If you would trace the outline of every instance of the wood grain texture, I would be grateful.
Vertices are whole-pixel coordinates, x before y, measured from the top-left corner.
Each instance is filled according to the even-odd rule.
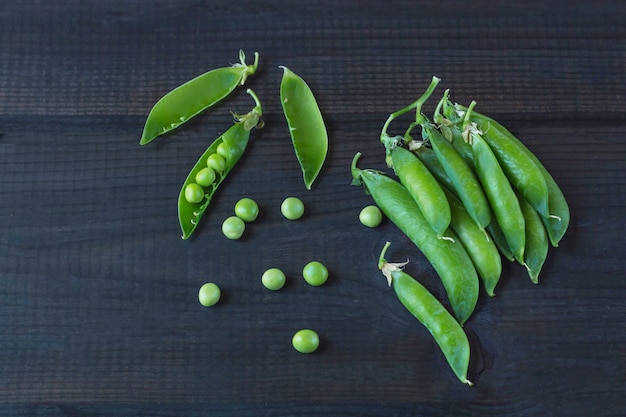
[[[68,1],[51,4],[28,0],[4,2],[0,9],[0,346],[0,415],[5,416],[349,416],[618,416],[626,414],[624,392],[626,368],[625,239],[626,178],[624,136],[626,124],[626,8],[617,2],[428,2],[255,2]],[[375,265],[384,241],[392,240],[389,260],[412,260],[406,270],[442,297],[444,292],[430,264],[389,222],[370,230],[358,223],[358,210],[371,201],[361,188],[350,186],[349,164],[356,151],[364,153],[359,166],[386,170],[378,134],[388,114],[416,99],[434,74],[442,78],[440,93],[449,86],[454,100],[464,103],[476,98],[479,109],[504,123],[540,158],[564,190],[573,211],[570,229],[559,247],[552,249],[536,287],[520,266],[507,263],[495,299],[482,294],[476,312],[465,326],[473,348],[469,377],[477,384],[470,389],[458,383],[429,334],[398,302]],[[178,131],[142,148],[138,143],[149,107],[165,92],[201,72],[236,61],[239,48],[261,53],[261,67],[248,83],[263,101],[265,128],[253,132],[248,151],[219,192],[192,240],[181,241],[176,210],[179,187],[199,154],[233,122],[229,111],[248,111],[252,103],[242,90],[211,112],[200,115]],[[287,65],[304,78],[316,94],[331,136],[328,160],[312,191],[305,190],[279,104],[280,65]],[[220,225],[243,195],[256,199],[262,211],[240,242],[222,237]],[[290,347],[291,334],[303,327],[315,328],[323,339],[320,352],[301,356]],[[326,286],[313,289],[299,277],[302,267],[313,258],[324,262],[332,274]],[[224,301],[209,310],[197,303],[197,289],[209,279],[221,284]],[[290,194],[302,198],[307,209],[304,219],[291,223],[280,216],[280,202]],[[288,285],[278,293],[264,290],[259,278],[268,267],[280,267],[288,276]]]

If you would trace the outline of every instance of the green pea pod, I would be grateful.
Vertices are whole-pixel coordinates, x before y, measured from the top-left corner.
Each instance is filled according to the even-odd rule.
[[[530,204],[544,217],[549,217],[549,192],[546,180],[535,160],[529,155],[529,151],[525,151],[518,142],[512,141],[497,130],[490,127],[490,123],[479,116],[472,110],[456,105],[457,110],[465,113],[466,118],[475,123],[482,133],[483,138],[493,151],[501,166],[511,183]]]
[[[460,325],[438,300],[420,283],[402,270],[404,264],[389,263],[383,258],[391,243],[387,242],[381,252],[378,263],[379,268],[387,278],[389,284],[394,290],[398,298],[403,305],[431,334],[443,353],[450,367],[461,382],[470,385],[474,385],[467,378],[470,354],[470,347],[468,338]]]
[[[424,136],[431,144],[434,151],[441,163],[447,175],[450,179],[457,194],[465,206],[470,215],[482,230],[491,222],[491,212],[487,198],[483,189],[478,179],[468,164],[463,159],[450,142],[431,124],[427,122],[422,124]]]
[[[444,238],[444,234],[450,225],[450,220],[451,216],[449,203],[439,183],[430,172],[426,166],[410,151],[394,144],[386,143],[387,152],[394,170],[400,181],[415,200],[419,207],[424,217],[433,229],[439,238]]]
[[[541,215],[541,218],[547,230],[552,246],[556,247],[566,232],[570,221],[570,212],[568,204],[562,191],[550,173],[536,156],[518,139],[503,126],[496,121],[475,111],[472,111],[471,118],[483,132],[483,137],[487,140],[494,138],[498,138],[498,140],[507,141],[516,146],[516,152],[523,154],[531,161],[535,164],[546,183],[548,191],[548,204],[549,216]],[[462,111],[464,107],[458,106]],[[541,210],[537,211],[541,214]]]
[[[519,201],[508,179],[491,149],[474,126],[467,124],[468,141],[471,145],[476,171],[498,224],[501,228],[508,244],[514,255],[515,259],[522,263],[524,262],[525,235],[525,224]]]
[[[526,233],[526,242],[524,260],[524,265],[532,282],[538,284],[538,280],[539,274],[546,260],[549,246],[549,239],[545,228],[540,216],[531,204],[524,199],[521,195],[518,195],[520,204],[525,221]]]
[[[195,230],[216,191],[244,153],[248,144],[251,129],[261,125],[260,118],[262,114],[262,109],[259,99],[253,91],[248,88],[247,92],[255,100],[256,106],[246,115],[236,117],[236,123],[212,143],[202,155],[191,170],[183,184],[178,199],[178,215],[183,239],[188,239]],[[214,155],[219,155],[223,161],[223,165],[211,184],[203,186],[204,196],[199,202],[190,202],[186,195],[186,191],[189,186],[198,187],[197,180],[198,173],[207,167],[207,160]]]
[[[322,115],[312,91],[304,80],[286,67],[281,67],[284,71],[280,87],[280,96],[284,114],[287,120],[294,149],[303,174],[304,183],[307,189],[311,189],[313,183],[319,174],[325,161],[328,149],[328,136]]]
[[[450,226],[460,240],[471,259],[478,274],[482,281],[484,289],[489,296],[495,296],[494,290],[500,278],[502,270],[502,263],[499,251],[493,241],[485,238],[484,232],[479,228],[465,209],[461,201],[451,192],[444,188],[450,207],[452,213]]]
[[[421,146],[413,151],[423,163],[427,166],[429,170],[442,185],[445,191],[449,192],[458,199],[458,196],[454,190],[452,182],[451,182],[439,160],[432,149],[424,146]],[[486,226],[485,230],[491,239],[492,239],[503,256],[510,261],[514,261],[514,256],[508,245],[502,232],[496,221],[492,217],[492,221]]]
[[[476,305],[479,289],[479,281],[476,271],[468,254],[452,230],[445,232],[452,240],[439,239],[437,235],[424,218],[417,204],[405,188],[397,181],[377,171],[357,169],[356,164],[361,154],[357,152],[352,163],[353,185],[364,185],[366,192],[369,193],[383,213],[411,240],[430,262],[439,276],[446,291],[448,299],[455,317],[462,324],[470,317]]]
[[[239,51],[240,62],[229,67],[214,69],[188,81],[168,93],[159,100],[151,110],[146,121],[140,143],[142,145],[149,143],[157,137],[179,127],[193,117],[224,99],[238,86],[244,84],[248,76],[255,73],[258,65],[258,53],[255,53],[255,59],[252,65],[246,65],[244,51]]]

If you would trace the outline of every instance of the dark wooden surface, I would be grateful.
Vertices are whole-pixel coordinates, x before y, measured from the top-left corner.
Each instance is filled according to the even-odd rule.
[[[0,415],[7,416],[542,416],[626,416],[626,326],[624,250],[626,91],[626,9],[621,1],[505,2],[483,1],[416,2],[182,1],[64,1],[4,0],[0,5]],[[361,188],[350,187],[349,161],[358,150],[364,153],[360,166],[385,169],[378,134],[388,114],[414,100],[435,74],[457,102],[479,101],[477,108],[503,122],[531,148],[558,180],[572,207],[571,227],[559,248],[551,250],[538,287],[531,284],[521,267],[507,264],[495,298],[482,297],[466,329],[472,342],[471,389],[457,382],[428,333],[401,307],[375,266],[384,241],[393,241],[389,256],[395,260],[412,259],[407,270],[442,295],[432,268],[389,222],[372,231],[358,224],[357,212],[370,201]],[[211,112],[202,115],[174,134],[141,148],[138,143],[148,110],[162,94],[199,73],[236,61],[238,49],[262,54],[260,69],[248,82],[264,103],[266,128],[254,132],[249,150],[214,202],[193,240],[181,241],[175,205],[180,185],[198,154],[231,123],[229,111],[247,112],[253,103],[242,91]],[[312,192],[304,189],[279,103],[280,64],[289,67],[310,82],[326,118],[331,138],[328,161]],[[227,241],[218,229],[238,198],[256,198],[263,212],[241,241]],[[315,355],[300,355],[289,346],[293,331],[309,326],[321,333],[322,347]],[[313,258],[326,263],[332,275],[327,285],[316,289],[305,285],[298,271]],[[220,283],[225,299],[216,308],[203,309],[196,300],[198,287],[207,280]],[[284,269],[289,280],[285,290],[272,294],[260,285],[261,272],[272,265]],[[281,219],[279,203],[290,194],[303,198],[308,212],[300,222]]]

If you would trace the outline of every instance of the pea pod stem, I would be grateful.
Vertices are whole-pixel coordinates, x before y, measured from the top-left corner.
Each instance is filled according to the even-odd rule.
[[[457,378],[463,383],[472,386],[472,382],[467,379],[470,354],[470,347],[468,339],[461,326],[437,299],[421,284],[415,279],[403,271],[404,266],[409,262],[399,263],[390,263],[385,259],[385,255],[391,243],[387,241],[379,257],[378,266],[387,279],[389,286],[393,287],[397,297],[406,309],[430,332]]]

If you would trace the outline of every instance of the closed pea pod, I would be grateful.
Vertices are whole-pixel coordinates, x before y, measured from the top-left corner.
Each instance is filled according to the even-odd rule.
[[[444,234],[450,225],[450,207],[447,199],[440,185],[427,168],[415,155],[408,150],[393,144],[386,143],[387,152],[393,168],[400,181],[415,200],[420,208],[423,215],[426,220],[431,226],[439,238],[444,238]]]
[[[476,171],[497,221],[516,260],[523,264],[524,261],[525,235],[525,223],[518,199],[507,177],[504,173],[497,159],[489,146],[484,140],[476,126],[466,118],[464,128],[464,135],[472,147],[472,152]]]
[[[450,227],[456,234],[465,248],[473,263],[479,276],[482,280],[484,289],[489,296],[495,296],[494,290],[500,278],[502,270],[502,263],[499,251],[493,241],[485,238],[484,233],[476,224],[466,211],[461,201],[449,191],[444,189],[450,204],[450,209],[452,214]]]
[[[389,286],[393,287],[398,298],[405,308],[427,328],[443,353],[450,367],[461,382],[471,386],[472,384],[467,378],[470,354],[470,347],[468,339],[462,328],[455,319],[436,298],[420,283],[402,270],[403,264],[396,264],[387,262],[384,257],[390,243],[387,242],[381,252],[378,263],[379,268],[387,278]]]
[[[294,150],[303,174],[303,178],[306,188],[310,189],[321,170],[327,155],[328,147],[328,136],[322,115],[312,91],[303,79],[286,67],[281,67],[284,71],[280,87],[280,96],[284,114],[287,120]]]
[[[248,144],[251,129],[260,124],[260,118],[262,114],[262,108],[257,96],[252,90],[246,90],[255,101],[256,105],[248,114],[238,117],[236,123],[213,142],[201,156],[189,173],[183,185],[178,201],[178,215],[183,239],[189,238],[196,228],[202,216],[206,210],[214,194],[243,154]],[[188,201],[185,197],[185,190],[190,186],[199,186],[195,182],[199,173],[207,167],[207,160],[210,155],[216,154],[219,145],[227,151],[223,172],[215,174],[215,178],[208,187],[204,188],[205,195],[201,201]]]
[[[524,265],[532,282],[538,284],[538,280],[540,272],[546,260],[549,246],[549,239],[540,215],[536,211],[533,206],[520,195],[519,197],[520,205],[525,220],[526,234],[526,238],[524,260]]]
[[[255,73],[258,63],[258,53],[255,53],[255,59],[252,65],[246,65],[244,51],[239,51],[240,62],[230,67],[220,68],[209,71],[177,87],[158,100],[151,110],[146,121],[140,143],[142,145],[149,143],[157,137],[176,128],[204,110],[214,105],[226,97],[238,86],[244,84],[248,76]]]
[[[470,117],[473,122],[477,123],[478,127],[484,132],[483,135],[487,140],[496,137],[516,145],[518,152],[526,155],[526,157],[534,163],[543,177],[546,183],[548,191],[548,204],[549,216],[541,215],[541,218],[547,230],[552,246],[556,247],[564,235],[569,225],[570,219],[570,212],[568,204],[562,191],[550,173],[536,156],[518,139],[503,126],[496,121],[475,111],[473,111]]]
[[[440,240],[423,216],[417,204],[405,188],[397,181],[381,173],[371,170],[362,170],[355,167],[361,153],[356,153],[352,163],[353,184],[358,186],[362,184],[388,219],[393,223],[411,240],[430,262],[439,276],[446,291],[449,302],[455,317],[462,324],[470,317],[476,305],[479,289],[479,280],[475,269],[465,249],[450,229],[446,234],[453,240]]]

